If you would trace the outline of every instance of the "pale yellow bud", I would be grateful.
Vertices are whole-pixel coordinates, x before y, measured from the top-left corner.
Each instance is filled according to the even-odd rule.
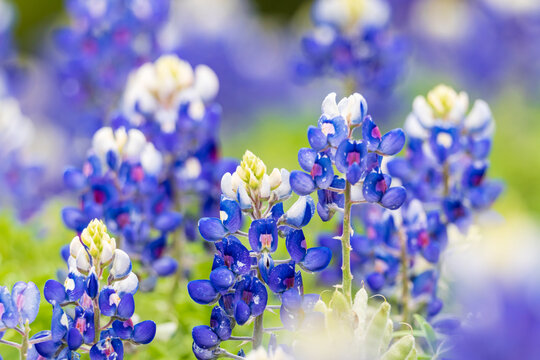
[[[458,93],[452,88],[446,85],[440,84],[433,89],[428,93],[427,98],[428,103],[432,109],[435,116],[442,119],[446,118],[449,114],[453,108],[458,98]]]

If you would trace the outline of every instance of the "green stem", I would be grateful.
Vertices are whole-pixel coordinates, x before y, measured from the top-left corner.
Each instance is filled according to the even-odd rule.
[[[30,329],[28,320],[27,319],[25,326],[24,333],[20,349],[20,359],[22,360],[26,360],[27,358],[29,346],[29,337]]]
[[[402,294],[401,298],[402,302],[402,306],[403,322],[408,323],[409,317],[409,289],[408,268],[409,262],[407,250],[407,239],[402,228],[400,228],[398,232],[400,243],[400,252],[402,283]]]
[[[344,195],[345,198],[343,224],[343,230],[341,238],[342,246],[342,285],[343,293],[352,305],[352,282],[353,276],[351,271],[350,260],[351,247],[350,243],[351,231],[351,209],[352,205],[351,196],[351,185],[349,181],[346,181],[346,185]]]
[[[252,339],[253,339],[253,344],[252,349],[254,350],[262,346],[263,337],[264,331],[263,323],[264,311],[262,314],[256,317],[254,323]],[[255,219],[261,219],[261,213],[260,209],[261,205],[260,199],[257,198],[254,202],[255,206],[254,207],[254,215]],[[257,277],[263,284],[264,282],[260,273],[259,267],[257,267]],[[257,258],[259,260],[259,254]]]
[[[99,340],[101,330],[100,321],[100,311],[98,299],[99,298],[97,295],[96,297],[93,301],[94,319],[94,343],[97,343]],[[99,259],[95,258],[93,263],[97,264],[95,270],[98,278],[98,282],[101,281],[102,276],[101,267],[99,260]]]

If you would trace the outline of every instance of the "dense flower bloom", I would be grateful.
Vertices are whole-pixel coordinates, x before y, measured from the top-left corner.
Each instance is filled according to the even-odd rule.
[[[307,271],[316,272],[323,270],[330,263],[331,251],[324,247],[307,248],[306,240],[301,228],[308,224],[315,212],[315,202],[308,196],[302,196],[285,212],[281,203],[291,195],[288,171],[275,169],[268,176],[265,164],[251,152],[247,151],[235,172],[225,174],[222,179],[221,218],[202,218],[199,222],[199,231],[205,239],[214,243],[217,249],[209,279],[191,281],[188,285],[188,293],[194,301],[200,304],[220,303],[214,309],[210,327],[201,325],[193,329],[193,352],[198,359],[213,359],[219,357],[225,351],[219,347],[221,342],[229,338],[232,324],[244,325],[252,319],[261,321],[271,293],[279,297],[287,296],[288,291],[296,291],[303,296],[301,271],[296,271],[296,265]],[[273,256],[277,249],[280,236],[286,238],[286,248],[291,258],[290,260],[274,260]],[[291,299],[285,309],[299,321],[299,309]],[[251,218],[247,233],[242,231],[242,218],[247,219],[249,213]],[[252,251],[250,252],[238,237],[245,237]]]
[[[302,78],[310,78],[328,75],[352,79],[361,89],[370,89],[376,92],[387,92],[391,90],[403,72],[403,65],[406,52],[403,40],[394,35],[389,29],[390,8],[386,1],[380,0],[350,1],[346,0],[319,0],[314,2],[312,9],[312,18],[316,28],[302,40],[302,48],[304,55],[304,60],[297,65],[297,73]]]
[[[93,218],[103,218],[111,230],[122,239],[122,248],[130,254],[137,254],[147,276],[141,284],[143,290],[150,290],[154,287],[157,277],[170,275],[176,272],[178,267],[177,261],[167,255],[167,239],[175,231],[182,231],[187,239],[194,239],[195,235],[192,230],[194,217],[214,211],[219,201],[219,182],[223,173],[237,164],[232,161],[218,159],[216,142],[219,107],[211,101],[219,88],[217,78],[210,68],[200,65],[194,71],[190,64],[172,55],[167,55],[159,58],[155,63],[146,63],[132,73],[127,84],[122,103],[122,112],[113,122],[113,127],[103,127],[93,135],[92,148],[82,170],[68,168],[63,177],[67,186],[79,192],[81,202],[78,208],[68,207],[63,210],[63,219],[67,226],[79,232]],[[224,214],[230,214],[225,223],[231,233],[239,228],[239,208],[224,200],[220,203]]]
[[[356,202],[364,202],[379,203],[386,208],[393,209],[399,208],[405,200],[405,190],[401,187],[391,187],[391,177],[383,173],[381,166],[384,157],[399,153],[405,142],[405,135],[401,129],[394,129],[383,136],[367,112],[367,102],[358,92],[336,103],[336,93],[331,93],[322,102],[322,114],[317,127],[309,127],[308,138],[311,148],[299,149],[298,158],[300,165],[305,172],[293,171],[290,176],[291,186],[294,192],[305,197],[318,189],[319,202],[317,209],[322,220],[328,221],[337,210],[343,207],[343,195],[346,181],[353,186]],[[353,139],[353,133],[356,128],[362,128],[362,140]],[[343,179],[334,170],[334,165],[337,170],[344,175]]]
[[[53,313],[50,333],[50,340],[44,341],[36,345],[37,354],[46,359],[57,359],[60,353],[67,358],[79,358],[77,352],[83,344],[90,346],[90,356],[91,360],[106,359],[122,359],[124,351],[123,341],[139,344],[147,344],[153,340],[157,327],[153,321],[143,321],[134,325],[132,318],[135,311],[135,303],[133,295],[137,292],[139,284],[138,278],[132,271],[131,261],[128,255],[116,247],[115,239],[110,237],[103,222],[94,219],[82,232],[80,237],[75,237],[70,244],[68,267],[69,274],[63,284],[55,280],[50,280],[45,284],[44,293],[45,298],[53,307]],[[99,317],[110,317],[107,326],[99,329],[94,326],[104,320]],[[107,285],[103,284],[104,275],[108,269]]]

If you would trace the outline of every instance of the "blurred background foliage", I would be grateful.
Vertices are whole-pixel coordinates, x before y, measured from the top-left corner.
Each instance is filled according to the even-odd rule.
[[[540,102],[518,87],[507,84],[496,98],[489,99],[497,126],[491,160],[490,177],[505,179],[507,186],[504,196],[495,204],[495,210],[504,216],[513,217],[521,213],[537,219],[540,214],[540,158],[538,154],[540,141]],[[35,219],[29,224],[21,225],[9,211],[0,212],[0,283],[10,287],[16,280],[33,281],[42,289],[46,280],[52,277],[63,264],[58,250],[70,241],[73,234],[64,227],[60,218],[61,200],[47,206],[40,217]],[[239,158],[247,148],[266,161],[267,168],[280,167],[295,169],[299,167],[296,158],[298,148],[308,145],[306,137],[307,126],[316,123],[319,115],[319,103],[315,103],[307,110],[302,108],[296,111],[271,110],[243,122],[222,124],[223,155]],[[137,293],[137,313],[141,319],[151,319],[162,325],[157,336],[157,340],[129,359],[171,359],[170,354],[178,354],[178,358],[191,358],[191,328],[196,324],[207,323],[211,307],[203,308],[190,300],[185,290],[171,294],[174,279],[170,278],[160,282],[155,293]],[[23,53],[38,52],[45,26],[62,15],[63,0],[14,0],[19,14],[15,32],[17,43]],[[398,90],[406,105],[411,103],[416,94],[424,94],[437,83],[444,81],[460,90],[464,86],[446,74],[415,71],[408,76]],[[255,0],[254,4],[259,13],[285,23],[291,19],[299,8],[305,6],[310,2],[299,0]],[[200,244],[192,244],[190,251],[196,263],[191,273],[191,278],[207,278],[212,258],[205,254]],[[380,121],[385,130],[402,123],[410,109],[410,104],[390,112],[393,118]],[[33,327],[37,330],[48,328],[50,320],[50,305],[42,301],[43,310]],[[323,226],[314,221],[308,228],[308,234],[314,234]],[[16,356],[3,346],[2,351],[5,359],[12,359]],[[470,93],[471,100],[484,96],[479,93]],[[340,89],[327,89],[338,93]],[[314,281],[309,275],[308,283]],[[313,244],[315,239],[307,238]],[[183,282],[181,289],[186,290]]]

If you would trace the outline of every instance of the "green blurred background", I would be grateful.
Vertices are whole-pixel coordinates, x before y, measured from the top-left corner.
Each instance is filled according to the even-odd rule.
[[[540,159],[538,155],[540,140],[540,110],[538,99],[532,99],[518,88],[509,85],[498,98],[489,99],[496,121],[497,127],[491,159],[490,177],[503,178],[507,185],[505,193],[494,209],[507,218],[526,217],[535,222],[540,213]],[[73,234],[62,226],[60,218],[61,201],[57,200],[48,206],[46,210],[29,224],[21,225],[7,209],[0,213],[0,284],[10,286],[18,280],[34,281],[41,290],[46,280],[53,277],[57,270],[64,266],[59,254],[59,248],[70,241]],[[239,158],[247,148],[263,159],[269,168],[280,167],[291,169],[299,168],[296,159],[297,149],[307,146],[306,133],[307,126],[315,123],[319,115],[319,104],[315,103],[308,111],[302,110],[297,113],[284,113],[271,110],[250,121],[233,126],[222,126],[223,155]],[[151,319],[161,324],[157,341],[143,348],[129,359],[166,359],[191,358],[191,329],[194,325],[208,323],[210,308],[194,304],[189,298],[183,282],[177,294],[170,294],[174,286],[172,278],[160,282],[156,292],[149,294],[138,293],[136,298],[137,312],[141,319]],[[22,51],[29,53],[36,51],[38,46],[35,42],[44,26],[61,14],[63,6],[63,0],[15,0],[18,9],[17,40]],[[447,75],[420,71],[414,76],[409,76],[399,90],[410,104],[416,94],[424,94],[435,85],[448,79]],[[255,5],[260,13],[284,21],[293,16],[295,10],[308,2],[297,0],[276,1],[272,0],[256,0]],[[191,244],[190,249],[197,264],[193,270],[193,278],[207,278],[212,257],[205,255],[199,244]],[[43,310],[33,327],[36,331],[48,328],[50,321],[50,304],[42,303]],[[397,111],[384,127],[402,124],[407,113],[407,109]],[[5,359],[15,359],[16,355],[0,344],[0,351]],[[313,223],[311,234],[315,234],[320,225]],[[460,88],[459,84],[450,81],[449,85]],[[471,99],[479,97],[483,94],[471,94]],[[338,93],[341,89],[327,89]],[[308,275],[308,284],[314,280]],[[316,239],[307,239],[313,243]]]

